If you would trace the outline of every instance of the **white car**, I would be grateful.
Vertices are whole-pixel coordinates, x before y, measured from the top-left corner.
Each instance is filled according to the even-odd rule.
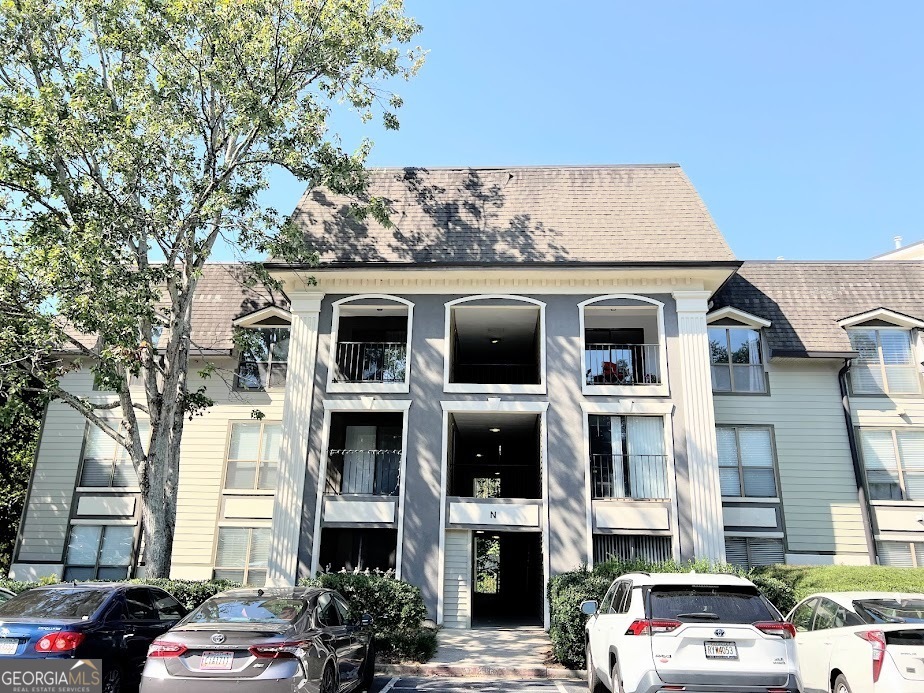
[[[846,592],[817,594],[806,598],[796,606],[787,618],[796,628],[796,641],[806,693],[924,693],[924,594]]]
[[[599,693],[608,689],[614,693],[653,693],[668,690],[710,693],[798,693],[802,690],[793,636],[796,631],[750,581],[733,575],[632,573],[615,580],[599,605],[594,601],[583,602],[581,609],[590,616],[586,625],[586,656],[589,691]]]

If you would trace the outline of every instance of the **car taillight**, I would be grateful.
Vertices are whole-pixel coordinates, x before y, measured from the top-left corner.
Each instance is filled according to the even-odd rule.
[[[663,633],[670,632],[683,625],[679,621],[660,619],[637,619],[628,628],[625,635],[652,635],[658,633]]]
[[[784,639],[791,639],[795,637],[796,633],[796,629],[793,624],[786,622],[757,622],[753,624],[754,627],[766,634],[780,637]]]
[[[871,630],[854,633],[859,637],[871,643],[872,649],[873,682],[878,682],[886,653],[886,641],[884,633],[879,630]]]
[[[44,635],[36,644],[36,650],[40,652],[65,652],[75,650],[85,638],[84,633],[76,632],[61,631]]]
[[[187,647],[183,644],[164,641],[155,640],[148,649],[148,658],[172,658],[179,657],[187,651]]]
[[[283,642],[249,647],[250,652],[254,657],[261,658],[269,658],[276,659],[295,658],[297,650],[306,648],[306,643],[302,642]]]

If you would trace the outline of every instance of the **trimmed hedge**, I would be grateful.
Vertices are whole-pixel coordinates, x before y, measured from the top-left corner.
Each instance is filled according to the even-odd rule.
[[[794,603],[814,593],[821,592],[867,591],[906,592],[924,593],[924,568],[900,568],[880,566],[841,566],[837,565],[819,566],[776,565],[755,569],[754,573],[768,579],[785,583],[794,593]]]
[[[187,609],[192,610],[212,596],[221,592],[242,586],[238,583],[224,580],[199,581],[160,579],[133,579],[119,582],[134,584],[144,584],[160,587],[178,599]],[[0,587],[7,589],[16,593],[38,586],[57,583],[57,580],[45,578],[37,582],[28,582],[0,579]]]
[[[342,572],[320,573],[315,579],[303,579],[300,584],[334,589],[344,596],[350,604],[352,618],[357,618],[364,613],[372,614],[374,638],[378,654],[386,660],[426,662],[435,654],[437,646],[435,630],[421,626],[428,614],[420,589],[409,583],[396,579],[393,572],[369,571]]]
[[[637,560],[633,561],[613,560],[595,565],[591,571],[585,567],[552,577],[548,585],[548,594],[550,605],[550,637],[555,658],[565,666],[580,668],[584,666],[584,626],[587,618],[580,610],[581,602],[588,599],[601,601],[612,581],[619,576],[633,572],[664,572],[671,573],[695,571],[702,573],[724,573],[740,575],[751,580],[776,607],[785,615],[797,601],[793,590],[787,582],[776,575],[757,571],[748,572],[731,565],[712,565],[706,562],[677,563],[673,562],[655,563]]]

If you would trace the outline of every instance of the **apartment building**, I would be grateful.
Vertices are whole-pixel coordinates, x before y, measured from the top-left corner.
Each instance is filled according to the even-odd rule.
[[[236,265],[208,266],[194,310],[196,361],[216,363],[230,377],[203,383],[217,405],[187,426],[183,444],[173,575],[186,578],[228,577],[252,583],[288,583],[321,569],[385,568],[420,586],[433,616],[449,628],[491,623],[548,625],[545,584],[550,575],[612,556],[724,560],[750,566],[778,562],[924,565],[924,495],[915,484],[924,473],[924,397],[921,390],[924,263],[910,260],[851,263],[741,262],[735,258],[692,185],[678,165],[647,166],[374,170],[371,191],[389,200],[393,227],[353,218],[348,201],[320,189],[307,192],[293,215],[322,259],[319,268],[268,262],[285,295],[245,288]],[[12,572],[20,580],[49,574],[78,579],[144,574],[136,483],[121,454],[62,403],[48,409]],[[255,330],[264,346],[239,354],[232,345],[235,329]],[[104,399],[86,372],[68,375],[73,392]]]

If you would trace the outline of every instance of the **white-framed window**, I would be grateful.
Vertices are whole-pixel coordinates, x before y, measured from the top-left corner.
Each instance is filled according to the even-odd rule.
[[[593,559],[595,564],[605,562],[609,560],[642,560],[650,562],[667,562],[673,559],[672,539],[668,536],[641,535],[599,534],[593,534]]]
[[[723,497],[773,498],[778,496],[774,459],[773,432],[769,426],[751,426],[719,425],[716,427],[721,493]]]
[[[757,537],[725,536],[726,552],[726,562],[733,565],[748,569],[759,566],[765,566],[785,563],[785,552],[783,538]]]
[[[590,414],[588,417],[592,499],[628,499],[645,500],[670,498],[667,474],[668,459],[665,448],[663,416],[634,416]]]
[[[859,434],[870,500],[891,500],[924,501],[924,429],[861,429]]]
[[[924,567],[924,542],[901,540],[880,540],[876,542],[879,564],[885,566],[908,568],[917,568]]]
[[[86,428],[79,487],[108,488],[137,488],[139,484],[136,471],[127,450],[94,424],[88,423]],[[150,434],[149,423],[138,421],[140,438],[146,444]]]
[[[214,579],[225,579],[256,587],[263,586],[266,580],[271,531],[269,527],[219,527],[218,531],[216,555],[213,575]]]
[[[239,338],[241,345],[241,354],[235,378],[235,389],[247,391],[259,391],[284,388],[287,375],[290,330],[288,326],[240,328],[242,332]]]
[[[123,580],[128,578],[133,554],[135,526],[126,525],[104,525],[76,524],[71,526],[65,555],[64,580]]]
[[[915,358],[911,330],[899,327],[854,327],[847,330],[852,348],[859,354],[851,366],[851,389],[854,394],[918,394],[921,390],[921,380],[918,365]]]
[[[280,422],[232,422],[227,458],[226,489],[243,490],[271,490],[277,487],[279,451],[282,433]]]
[[[710,352],[713,392],[728,392],[761,393],[766,392],[766,381],[760,335],[760,331],[751,327],[717,326],[709,326],[708,333]]]

